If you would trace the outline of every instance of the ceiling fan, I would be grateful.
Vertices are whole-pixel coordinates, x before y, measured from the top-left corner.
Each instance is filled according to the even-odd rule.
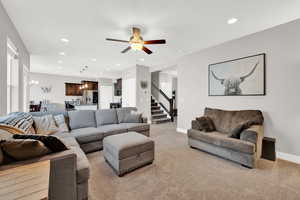
[[[121,53],[125,53],[131,49],[136,50],[142,50],[148,54],[152,54],[153,53],[151,50],[144,46],[146,44],[165,44],[166,42],[167,41],[163,39],[161,40],[152,40],[144,41],[142,37],[141,36],[141,31],[139,28],[133,27],[132,29],[132,33],[133,35],[131,36],[129,41],[116,39],[106,38],[106,40],[111,41],[127,43],[131,44],[127,48],[122,51],[121,52]]]

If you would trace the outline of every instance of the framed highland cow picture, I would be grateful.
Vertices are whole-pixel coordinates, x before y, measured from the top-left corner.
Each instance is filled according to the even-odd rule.
[[[208,68],[208,78],[209,84],[208,90],[209,96],[262,96],[266,94],[265,87],[265,54],[256,54],[258,55],[249,56],[233,60],[226,61],[213,64],[210,64]]]

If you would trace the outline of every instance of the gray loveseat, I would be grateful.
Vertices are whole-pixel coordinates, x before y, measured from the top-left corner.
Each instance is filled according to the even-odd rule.
[[[139,122],[129,118],[127,114],[137,108],[122,108],[120,109],[112,109],[92,111],[88,110],[64,112],[42,112],[30,113],[34,116],[40,116],[50,114],[54,115],[63,114],[65,117],[70,128],[70,132],[59,132],[55,134],[58,137],[68,146],[69,150],[57,153],[50,154],[46,156],[25,161],[12,163],[8,165],[4,165],[0,166],[0,170],[6,169],[26,164],[44,160],[50,160],[51,165],[50,174],[50,185],[49,192],[50,200],[83,200],[88,199],[88,182],[90,174],[90,165],[85,153],[101,150],[103,138],[110,135],[119,134],[130,131],[135,131],[144,135],[149,136],[150,126],[145,118],[142,118]]]
[[[192,128],[188,130],[188,143],[190,147],[199,149],[209,153],[214,154],[227,159],[234,161],[243,165],[247,167],[252,168],[256,167],[257,161],[261,156],[262,145],[262,141],[264,133],[263,126],[256,123],[258,121],[263,123],[263,116],[261,111],[255,110],[229,111],[222,110],[216,109],[206,108],[203,116],[209,117],[213,122],[215,127],[215,131],[211,132],[205,132],[198,129],[199,125],[197,120],[192,120]],[[231,135],[232,131],[237,127],[242,124],[248,123],[250,122],[254,122],[252,125],[241,131],[239,138],[232,138]]]

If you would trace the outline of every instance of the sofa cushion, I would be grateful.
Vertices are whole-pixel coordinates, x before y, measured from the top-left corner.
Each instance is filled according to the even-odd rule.
[[[56,133],[55,136],[59,138],[60,138],[61,141],[70,149],[72,147],[79,147],[79,145],[75,138],[72,134],[64,132],[58,132],[60,133]]]
[[[97,128],[99,131],[100,132],[104,134],[104,137],[111,135],[113,135],[127,132],[127,126],[124,124],[112,124],[110,125],[106,125],[98,127]]]
[[[96,111],[88,110],[82,110],[78,111],[72,111],[68,112],[69,118],[69,125],[72,130],[75,129],[90,127],[96,127],[95,112]]]
[[[125,125],[129,133],[129,131],[135,131],[137,132],[142,131],[148,131],[150,129],[150,125],[146,123],[123,123],[123,125]]]
[[[214,132],[204,132],[192,129],[191,128],[188,132],[188,137],[197,140],[211,144],[221,147],[230,149],[236,151],[252,154],[255,152],[255,146],[253,143],[232,138],[228,137],[228,135],[216,131]]]
[[[104,125],[111,124],[117,124],[118,122],[117,113],[115,109],[101,109],[103,110],[99,110],[95,111],[96,123],[97,121],[97,127]]]
[[[70,133],[75,137],[79,144],[90,143],[88,142],[98,141],[103,139],[104,135],[99,129],[93,127],[89,127],[87,128],[83,128],[72,130]]]
[[[240,124],[243,124],[247,122],[251,122],[251,125],[259,125],[263,124],[264,118],[261,111],[259,110],[249,110],[231,111],[221,110],[219,109],[205,108],[205,112],[204,115],[209,117],[213,120],[215,127],[217,131],[225,133],[229,133],[230,132]]]
[[[137,111],[137,108],[133,107],[123,107],[125,108],[120,108],[116,109],[117,113],[118,121],[120,123],[126,123],[126,121],[127,115],[131,113],[131,111]]]

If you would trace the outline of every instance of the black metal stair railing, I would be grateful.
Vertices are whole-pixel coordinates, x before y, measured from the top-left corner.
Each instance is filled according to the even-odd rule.
[[[160,89],[153,83],[152,82],[152,87],[156,90],[168,101],[169,105],[169,107],[168,105],[169,109],[167,108],[168,107],[162,104],[164,103],[160,102],[159,103],[163,108],[170,116],[171,117],[171,121],[174,122],[174,114],[175,116],[174,107],[174,96],[173,96],[170,98]]]

